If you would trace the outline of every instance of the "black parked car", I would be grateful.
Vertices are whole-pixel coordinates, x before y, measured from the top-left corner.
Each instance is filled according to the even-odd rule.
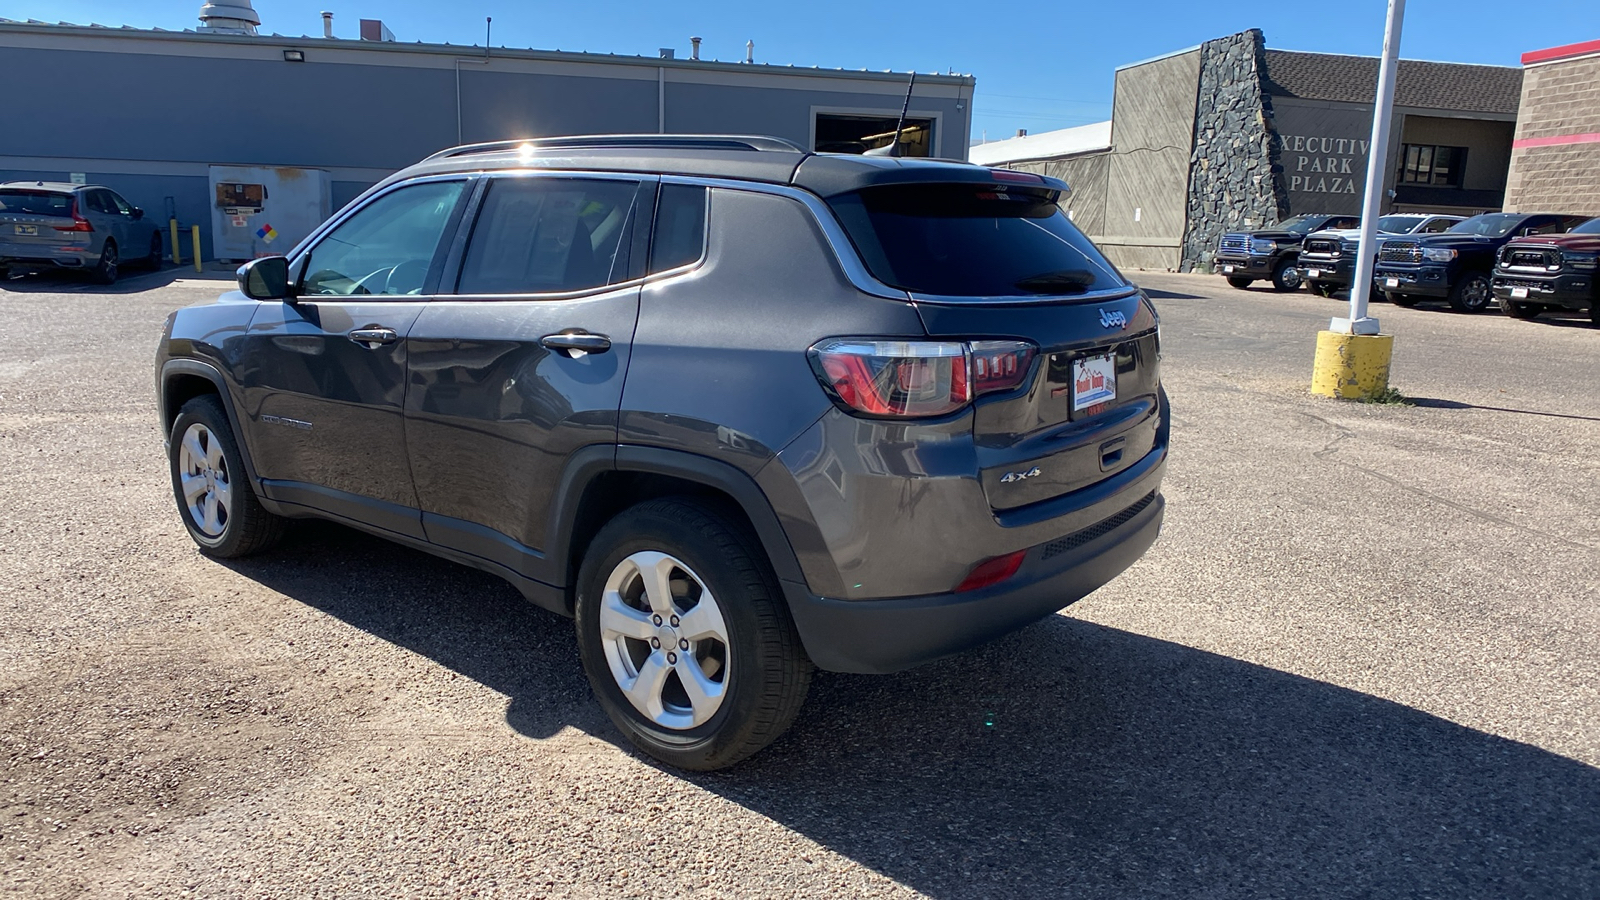
[[[574,617],[581,660],[599,701],[622,732],[646,752],[677,766],[705,770],[730,765],[775,740],[798,714],[814,665],[832,671],[890,673],[969,647],[1048,615],[1108,582],[1141,556],[1160,530],[1171,412],[1161,386],[1159,326],[1154,308],[1060,212],[1062,181],[961,163],[807,153],[780,139],[644,135],[506,142],[447,150],[383,180],[285,256],[255,260],[240,269],[240,291],[173,314],[156,360],[160,409],[179,517],[203,553],[236,558],[268,547],[289,517],[326,517],[504,577],[537,604]]]
[[[1216,269],[1235,288],[1246,288],[1256,280],[1269,279],[1277,291],[1293,291],[1301,286],[1301,278],[1296,264],[1302,242],[1309,233],[1326,229],[1356,228],[1360,217],[1344,215],[1303,215],[1282,221],[1275,228],[1245,233],[1228,233],[1221,238],[1215,258]]]
[[[1585,217],[1553,214],[1491,213],[1470,218],[1440,234],[1386,241],[1380,251],[1374,279],[1389,301],[1407,308],[1429,298],[1446,299],[1452,308],[1461,312],[1478,312],[1487,308],[1492,298],[1491,279],[1498,252],[1508,241],[1532,235],[1561,233],[1584,221]]]
[[[1304,240],[1298,259],[1299,273],[1303,282],[1320,296],[1329,297],[1352,283],[1355,274],[1360,228],[1314,231]],[[1421,213],[1397,213],[1380,217],[1376,224],[1379,248],[1390,236],[1439,233],[1462,221],[1464,217]]]

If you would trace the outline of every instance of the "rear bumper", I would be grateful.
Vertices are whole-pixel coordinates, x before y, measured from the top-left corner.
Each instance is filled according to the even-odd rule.
[[[51,247],[0,240],[0,261],[9,266],[33,266],[40,267],[83,268],[98,261],[98,253],[92,250],[92,245],[72,245],[68,247]]]
[[[1574,309],[1588,308],[1595,303],[1600,295],[1600,283],[1595,275],[1563,274],[1555,277],[1526,275],[1496,276],[1491,284],[1494,298],[1502,301],[1511,300],[1513,290],[1521,288],[1527,290],[1527,296],[1514,298],[1520,302],[1529,302]]]
[[[1164,518],[1164,499],[1153,491],[1119,513],[1082,530],[1030,549],[1018,573],[1003,583],[973,592],[880,600],[837,600],[816,597],[802,585],[784,581],[789,607],[808,653],[817,666],[828,671],[880,674],[909,668],[980,644],[1046,617],[1103,586],[1138,560],[1157,538]]]
[[[1450,271],[1445,265],[1420,265],[1401,268],[1380,265],[1375,272],[1375,281],[1379,290],[1403,294],[1436,297],[1448,297],[1451,288]],[[1392,286],[1390,280],[1396,282]]]

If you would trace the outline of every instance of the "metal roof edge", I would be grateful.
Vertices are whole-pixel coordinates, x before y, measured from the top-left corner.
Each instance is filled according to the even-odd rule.
[[[1182,49],[1169,52],[1135,62],[1129,63],[1115,67],[1114,72],[1120,71],[1164,60],[1199,50],[1203,47],[1203,43]]]
[[[1380,61],[1381,57],[1374,55],[1351,54],[1322,51],[1298,50],[1268,47],[1264,51],[1269,54],[1275,52],[1336,57],[1351,59],[1371,60],[1375,62]],[[1495,69],[1518,70],[1520,66],[1482,63],[1469,63],[1452,61],[1420,59],[1409,57],[1400,57],[1399,62],[1417,62],[1441,65]]]
[[[443,56],[606,64],[673,68],[723,72],[740,71],[891,82],[902,85],[913,72],[907,71],[831,68],[781,64],[654,57],[593,52],[500,47],[489,48],[486,55],[484,46],[391,41],[380,41],[271,34],[246,35],[60,23],[29,22],[0,18],[0,34],[60,34],[108,39],[147,39],[182,43],[230,43],[309,50],[321,47],[364,52],[395,52]],[[975,76],[916,72],[918,83],[964,86],[975,86]]]

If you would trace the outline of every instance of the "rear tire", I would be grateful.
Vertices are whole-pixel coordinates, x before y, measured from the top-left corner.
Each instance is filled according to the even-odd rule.
[[[204,394],[185,403],[175,421],[170,436],[169,459],[172,484],[180,516],[188,532],[203,553],[216,558],[237,558],[259,553],[276,543],[281,536],[286,521],[264,509],[253,492],[228,418],[218,396]]]
[[[1388,302],[1398,307],[1407,308],[1415,307],[1419,302],[1419,298],[1413,295],[1409,295],[1395,292],[1385,292],[1384,295]]]
[[[108,238],[104,243],[101,256],[93,272],[95,281],[104,285],[114,284],[119,277],[119,261],[117,248],[114,241]]]
[[[770,744],[789,727],[803,704],[813,673],[768,562],[753,535],[730,514],[701,500],[683,497],[647,501],[620,514],[600,530],[586,552],[578,579],[575,624],[582,665],[601,706],[630,742],[647,754],[677,768],[707,772],[733,765]]]
[[[1239,289],[1243,289],[1248,288],[1255,280],[1247,277],[1229,276],[1227,279],[1228,284],[1233,287]]]
[[[1479,313],[1487,308],[1492,297],[1490,278],[1486,273],[1472,272],[1464,275],[1451,290],[1448,301],[1451,307],[1458,312],[1467,313]]]
[[[1595,299],[1597,300],[1592,301],[1589,310],[1589,315],[1592,323],[1596,328],[1600,328],[1600,298]]]
[[[144,261],[145,267],[153,271],[159,271],[163,265],[163,244],[160,232],[156,231],[152,236],[150,250]]]
[[[1273,289],[1278,292],[1291,292],[1297,290],[1301,287],[1302,281],[1295,260],[1286,259],[1278,263],[1273,272],[1272,279]]]

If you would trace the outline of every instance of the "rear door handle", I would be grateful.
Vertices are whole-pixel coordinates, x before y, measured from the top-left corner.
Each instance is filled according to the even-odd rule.
[[[577,358],[590,353],[605,353],[611,348],[611,341],[607,335],[590,333],[582,329],[565,329],[558,333],[544,336],[539,342],[545,347],[554,350],[566,351],[569,357]]]
[[[380,346],[394,342],[399,337],[397,332],[387,327],[373,325],[348,332],[348,339],[369,349],[375,349]]]

